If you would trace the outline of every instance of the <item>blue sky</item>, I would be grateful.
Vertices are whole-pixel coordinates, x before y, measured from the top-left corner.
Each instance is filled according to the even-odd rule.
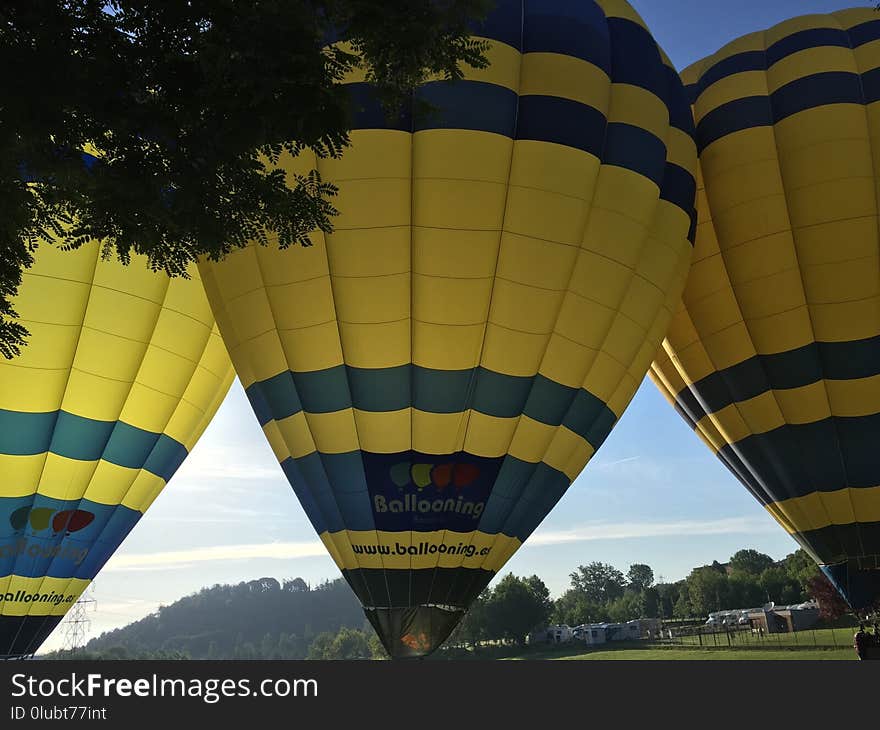
[[[668,581],[683,578],[694,565],[725,560],[740,547],[754,547],[779,559],[797,547],[735,479],[715,459],[647,380],[603,447],[537,531],[505,568],[517,574],[540,574],[555,596],[567,588],[569,573],[579,564],[595,560],[611,563],[624,570],[633,562],[645,562]],[[272,454],[237,381],[230,394],[186,463],[94,583],[91,635],[123,625],[204,586],[271,576],[279,578],[300,576],[313,583],[339,574],[315,535]],[[683,68],[738,36],[805,12],[829,12],[859,3],[830,0],[631,0],[678,68]],[[45,646],[55,649],[63,638],[59,629]]]

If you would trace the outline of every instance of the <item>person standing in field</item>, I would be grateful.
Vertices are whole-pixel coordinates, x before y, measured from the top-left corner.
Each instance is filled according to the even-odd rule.
[[[869,641],[869,637],[865,630],[864,624],[860,624],[859,629],[854,635],[853,645],[859,660],[863,660],[866,659],[866,654]]]

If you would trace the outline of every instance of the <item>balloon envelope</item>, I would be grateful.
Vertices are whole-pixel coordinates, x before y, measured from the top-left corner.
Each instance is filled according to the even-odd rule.
[[[218,264],[202,263],[203,278],[222,334],[261,426],[316,531],[360,599],[391,656],[422,656],[441,644],[472,601],[549,512],[609,433],[643,378],[681,294],[692,250],[695,151],[688,103],[680,80],[628,3],[586,1],[501,2],[476,35],[489,41],[489,69],[467,70],[464,82],[430,82],[416,92],[434,111],[389,121],[360,75],[347,80],[354,107],[353,144],[338,161],[305,156],[283,162],[290,173],[316,168],[340,188],[333,234],[316,234],[311,248],[286,251],[252,245]]]
[[[877,444],[880,425],[880,249],[878,238],[878,169],[880,157],[880,17],[870,8],[797,18],[737,40],[682,73],[693,98],[702,177],[698,199],[699,220],[693,267],[680,308],[652,371],[653,378],[705,442],[781,524],[813,556],[855,609],[880,598],[880,467]]]
[[[99,243],[95,242],[66,253],[45,242],[38,249],[13,305],[32,337],[20,356],[0,363],[0,658],[34,653],[130,531],[186,457],[232,384],[233,372],[196,270],[192,280],[174,279],[148,270],[143,259],[135,257],[129,266],[102,259]]]

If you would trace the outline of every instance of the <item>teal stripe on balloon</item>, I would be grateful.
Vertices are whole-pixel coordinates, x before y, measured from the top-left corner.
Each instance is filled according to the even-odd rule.
[[[62,410],[39,413],[20,412],[0,409],[0,454],[27,456],[49,452],[68,458],[83,461],[103,460],[125,468],[144,469],[168,481],[188,455],[187,447],[165,434],[148,431],[120,421],[106,421],[86,418]]]
[[[513,376],[481,368],[445,371],[407,365],[391,368],[367,369],[341,365],[330,369],[308,372],[285,372],[247,387],[246,393],[261,425],[286,418],[302,411],[309,413],[329,413],[351,408],[371,412],[390,412],[412,407],[428,413],[449,414],[471,409],[498,418],[515,418],[521,414],[552,427],[563,425],[584,438],[596,449],[600,447],[616,422],[617,416],[603,401],[585,389],[566,386],[538,374],[534,376]]]

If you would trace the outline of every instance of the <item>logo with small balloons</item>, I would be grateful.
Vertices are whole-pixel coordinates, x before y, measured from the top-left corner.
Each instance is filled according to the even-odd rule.
[[[89,546],[83,544],[82,540],[67,540],[70,536],[83,530],[95,521],[95,513],[81,509],[60,509],[48,507],[26,505],[17,508],[9,513],[8,521],[14,532],[9,541],[0,543],[0,560],[29,558],[35,561],[45,560],[54,562],[56,570],[65,570],[66,563],[71,571],[83,564],[89,553]]]
[[[451,487],[456,490],[464,489],[474,483],[480,475],[480,470],[477,465],[468,463],[448,463],[438,464],[401,462],[392,466],[390,470],[390,476],[393,483],[402,489],[413,485],[419,492],[429,486],[434,486],[438,491],[442,492]]]
[[[378,530],[399,531],[413,530],[422,531],[449,530],[461,532],[471,532],[477,528],[498,474],[502,459],[479,457],[463,452],[438,455],[411,451],[392,454],[363,453],[363,462],[372,508],[373,523]]]
[[[23,531],[29,526],[36,533],[51,529],[53,535],[63,534],[68,535],[82,530],[94,521],[95,515],[91,512],[79,509],[67,510],[57,510],[53,508],[24,506],[12,512],[9,518],[10,525],[17,532]]]

